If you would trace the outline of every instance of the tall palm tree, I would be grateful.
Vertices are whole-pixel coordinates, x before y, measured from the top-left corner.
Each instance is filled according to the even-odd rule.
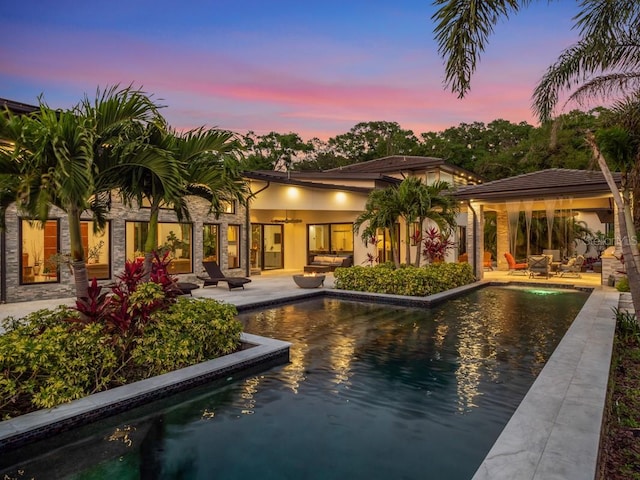
[[[87,98],[72,109],[63,111],[50,109],[41,98],[39,109],[31,115],[16,116],[7,111],[2,113],[3,136],[13,142],[14,147],[9,154],[5,149],[0,156],[0,172],[16,175],[18,196],[17,201],[18,208],[34,219],[46,222],[51,204],[67,213],[70,239],[69,250],[78,301],[87,298],[88,282],[85,254],[82,244],[80,218],[84,211],[91,212],[98,227],[104,226],[106,206],[102,203],[96,187],[96,179],[99,175],[100,159],[137,140],[131,136],[137,131],[131,126],[137,123],[150,121],[157,112],[157,108],[143,92],[129,88],[112,87],[103,91],[98,90],[96,98],[92,104]]]
[[[372,238],[376,238],[378,229],[388,230],[392,253],[392,260],[397,267],[399,263],[397,248],[398,242],[395,225],[402,213],[397,187],[389,187],[384,189],[374,190],[369,194],[365,207],[365,211],[357,217],[354,223],[354,232],[361,233],[361,237],[364,243],[368,244]],[[367,226],[360,232],[361,228],[366,222]]]
[[[146,141],[128,156],[120,155],[108,170],[107,186],[118,190],[127,205],[141,205],[144,198],[150,203],[150,217],[145,247],[145,271],[150,272],[153,253],[158,247],[158,220],[161,207],[169,207],[173,209],[179,221],[188,220],[190,216],[186,199],[190,194],[207,199],[211,205],[211,212],[221,213],[225,202],[234,200],[244,204],[248,188],[241,176],[237,155],[239,144],[233,133],[221,130],[200,128],[181,134],[174,131],[161,122],[147,125]],[[152,163],[161,165],[162,169],[150,168],[148,160],[153,160]]]
[[[430,185],[421,182],[418,187],[420,193],[418,196],[419,201],[416,207],[418,222],[421,229],[424,228],[424,224],[428,219],[435,223],[442,234],[447,238],[455,228],[457,224],[456,219],[456,215],[459,209],[455,200],[452,196],[447,193],[449,186],[448,182],[438,181]],[[421,261],[421,248],[418,248],[416,258],[415,266],[419,266]]]

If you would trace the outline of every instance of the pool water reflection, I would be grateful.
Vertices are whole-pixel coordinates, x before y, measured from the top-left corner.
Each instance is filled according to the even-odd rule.
[[[308,479],[389,479],[403,478],[470,479],[584,302],[588,294],[564,290],[549,296],[522,289],[489,287],[430,309],[362,303],[331,299],[318,299],[240,315],[247,332],[292,341],[290,364],[217,388],[199,388],[160,406],[147,407],[111,423],[107,434],[94,428],[93,440],[82,440],[102,452],[95,455],[96,463],[82,468],[63,467],[73,456],[67,448],[21,465],[27,476],[59,467],[58,478],[263,479],[303,478]],[[114,436],[120,448],[115,456],[106,454],[109,435],[114,435],[116,424],[129,437]],[[76,455],[89,451],[75,445]]]

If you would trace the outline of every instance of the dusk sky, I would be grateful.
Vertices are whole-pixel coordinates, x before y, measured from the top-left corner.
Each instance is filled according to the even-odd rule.
[[[93,99],[97,87],[132,84],[150,93],[166,107],[162,112],[172,126],[180,130],[202,126],[226,128],[240,133],[296,132],[306,140],[315,136],[324,139],[349,131],[358,121],[394,121],[417,134],[475,121],[487,122],[500,118],[515,122],[526,121],[536,124],[530,109],[533,87],[562,50],[576,41],[578,33],[571,28],[578,2],[535,2],[516,16],[499,24],[472,80],[472,92],[463,100],[443,89],[444,67],[433,38],[433,8],[430,0],[382,1],[375,0],[306,2],[283,0],[185,0],[181,2],[162,0],[122,1],[18,0],[0,2],[0,97],[35,105],[41,93],[52,108],[70,108],[86,95]]]

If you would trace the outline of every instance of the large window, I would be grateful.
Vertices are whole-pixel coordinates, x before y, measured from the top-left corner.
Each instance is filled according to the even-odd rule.
[[[338,223],[334,224],[308,224],[308,248],[309,256],[325,253],[340,254],[353,254],[354,246],[354,240],[353,225],[350,223]]]
[[[219,225],[215,224],[205,224],[203,227],[203,261],[215,261],[219,263]]]
[[[231,269],[236,268],[240,268],[241,263],[240,252],[240,225],[229,225],[227,230],[228,252],[228,268]]]
[[[50,282],[57,282],[59,278],[59,224],[57,220],[46,221],[44,225],[26,220],[22,220],[20,226],[20,236],[22,245],[20,263],[20,283],[27,284]]]
[[[106,279],[110,278],[110,268],[111,264],[110,253],[110,226],[109,222],[102,233],[95,233],[93,230],[93,222],[89,221],[81,221],[81,237],[87,263],[87,268],[88,278]]]
[[[191,224],[183,223],[158,223],[157,241],[158,249],[170,251],[172,261],[170,268],[171,273],[192,273]],[[144,256],[144,247],[147,238],[149,225],[148,222],[126,222],[126,255],[127,259],[132,260],[135,258]]]

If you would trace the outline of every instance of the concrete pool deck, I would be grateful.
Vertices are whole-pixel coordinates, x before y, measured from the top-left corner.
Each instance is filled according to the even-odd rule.
[[[483,283],[497,283],[513,282],[540,285],[557,285],[595,288],[593,293],[575,320],[474,476],[474,480],[495,479],[587,479],[595,476],[601,427],[607,388],[615,323],[612,308],[621,305],[620,294],[613,288],[599,286],[595,278],[534,280],[528,283],[526,278],[489,273]],[[193,291],[193,297],[211,298],[235,305],[240,309],[259,307],[330,293],[333,286],[333,275],[327,275],[324,289],[301,289],[293,283],[292,272],[281,272],[255,276],[245,290],[229,290],[224,287],[200,289]],[[72,299],[0,305],[0,319],[9,315],[22,316],[31,311],[64,303],[72,303]]]

